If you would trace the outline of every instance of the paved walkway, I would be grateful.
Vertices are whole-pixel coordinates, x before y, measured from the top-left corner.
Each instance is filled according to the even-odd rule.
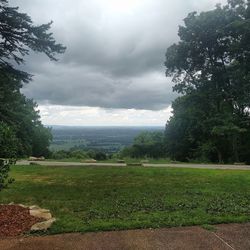
[[[144,167],[163,167],[184,168],[191,168],[212,169],[217,169],[246,170],[250,170],[250,166],[248,165],[234,165],[214,164],[192,164],[188,163],[172,164],[173,163],[165,164],[153,164],[149,163],[151,164],[143,164]],[[119,163],[90,163],[70,162],[66,162],[46,161],[32,161],[21,160],[17,162],[17,165],[28,165],[32,162],[40,165],[53,166],[106,166],[125,167],[126,165],[127,164]]]
[[[35,237],[22,237],[16,238],[0,239],[0,249],[3,250],[174,250],[199,250],[250,250],[250,223],[246,224],[236,224],[218,225],[214,232],[205,230],[200,227],[189,227],[162,229],[156,229],[152,230],[148,229],[142,230],[134,230],[107,232],[91,233],[81,234],[77,233],[71,234],[64,234],[51,236]]]

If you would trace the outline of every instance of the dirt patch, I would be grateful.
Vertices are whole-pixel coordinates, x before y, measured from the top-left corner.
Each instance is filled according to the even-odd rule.
[[[31,226],[37,223],[43,221],[40,219],[30,215],[29,210],[29,208],[25,208],[17,205],[0,205],[0,237],[13,236],[17,236],[29,231],[30,231]]]

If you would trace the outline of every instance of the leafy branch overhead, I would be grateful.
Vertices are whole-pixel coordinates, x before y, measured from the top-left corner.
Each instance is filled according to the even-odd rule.
[[[30,74],[17,69],[14,65],[13,61],[16,65],[24,63],[24,56],[29,54],[30,49],[36,52],[40,52],[44,53],[52,60],[56,60],[56,54],[60,54],[65,52],[66,47],[61,44],[56,43],[55,39],[53,38],[53,34],[49,31],[52,25],[52,21],[46,24],[38,25],[34,25],[30,17],[25,13],[21,13],[18,11],[18,7],[9,7],[9,6],[6,0],[0,0],[0,68],[1,72],[7,71],[13,74],[24,82],[28,82],[31,78]]]
[[[7,187],[8,184],[11,184],[14,180],[13,178],[9,178],[9,173],[8,175],[10,168],[10,166],[16,163],[15,162],[14,160],[5,160],[0,158],[0,190],[6,187]]]

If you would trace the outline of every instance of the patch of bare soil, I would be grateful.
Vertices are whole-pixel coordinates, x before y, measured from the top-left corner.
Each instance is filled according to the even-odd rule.
[[[29,210],[29,208],[24,208],[20,206],[16,205],[0,205],[0,237],[13,236],[17,236],[29,231],[32,225],[36,223],[41,221],[41,219],[30,215]]]

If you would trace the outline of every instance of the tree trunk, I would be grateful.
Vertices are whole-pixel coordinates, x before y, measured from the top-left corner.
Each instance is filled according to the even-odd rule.
[[[218,161],[220,163],[222,163],[222,154],[217,148]]]
[[[233,134],[232,137],[232,143],[233,157],[233,161],[235,162],[239,162],[239,156],[237,146],[237,138],[236,134]]]

